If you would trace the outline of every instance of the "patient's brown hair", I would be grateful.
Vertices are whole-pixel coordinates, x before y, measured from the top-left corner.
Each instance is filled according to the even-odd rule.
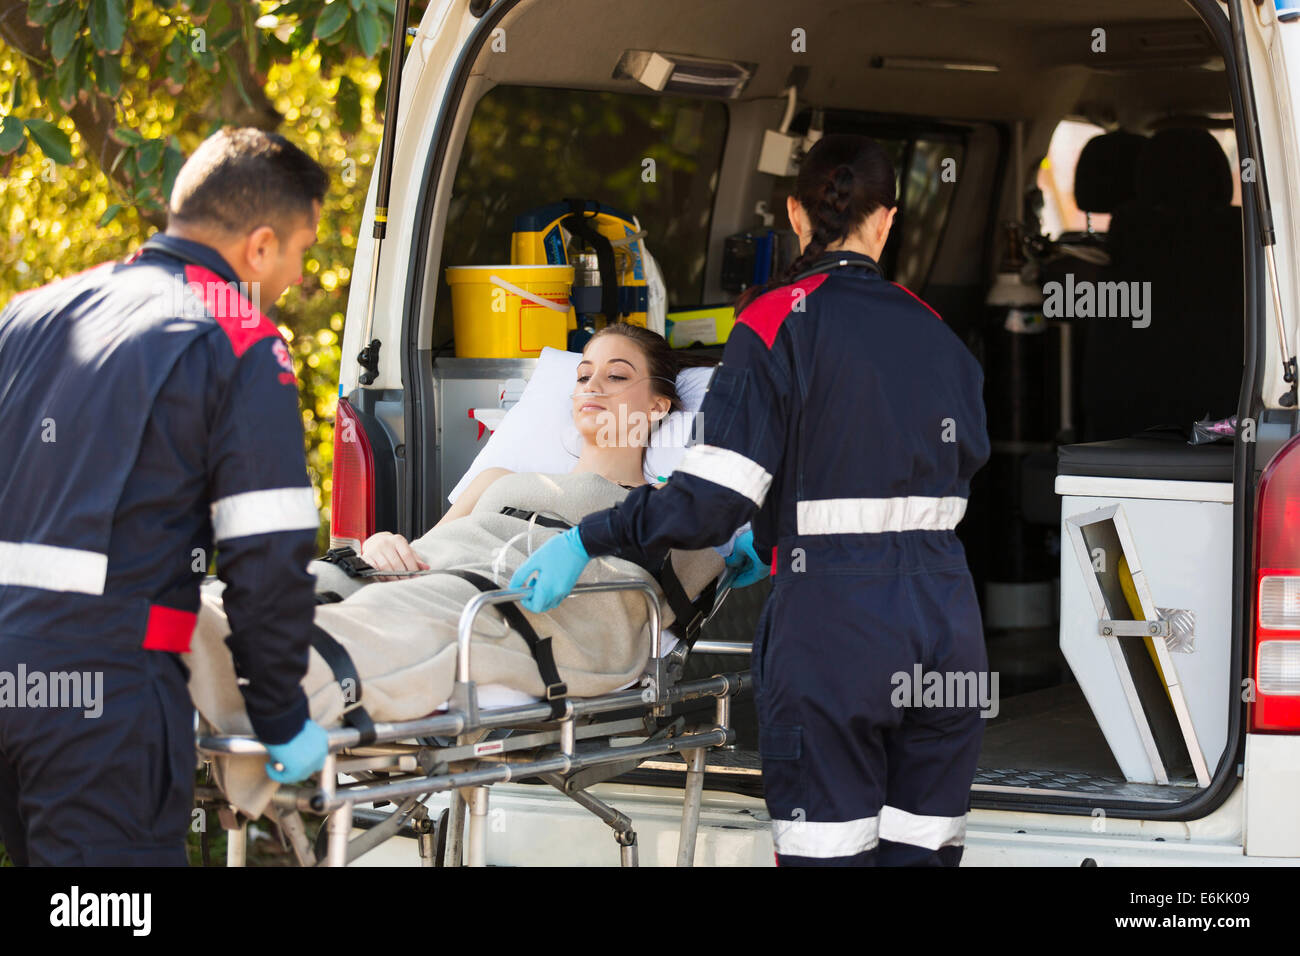
[[[670,411],[678,411],[684,407],[675,385],[678,372],[687,367],[715,366],[719,360],[710,356],[674,351],[663,336],[644,327],[621,322],[608,325],[594,334],[587,344],[603,336],[620,335],[629,339],[638,347],[647,360],[648,374],[652,377],[652,388],[655,394],[666,397],[670,400]]]

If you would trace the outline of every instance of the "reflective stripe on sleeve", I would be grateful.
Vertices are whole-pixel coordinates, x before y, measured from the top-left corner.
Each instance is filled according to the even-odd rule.
[[[799,820],[772,820],[774,846],[777,853],[786,856],[821,858],[849,857],[872,849],[878,844],[879,815],[842,822],[815,822]]]
[[[918,815],[885,804],[880,811],[879,837],[883,839],[934,850],[950,845],[963,846],[966,827],[967,815],[952,817]]]
[[[0,541],[0,585],[27,587],[53,591],[72,592],[100,595],[104,592],[107,569],[107,555],[90,551],[28,542],[14,542]]]
[[[736,452],[716,446],[705,444],[696,444],[687,448],[674,472],[691,474],[741,493],[761,507],[772,481],[772,475],[756,462]]]
[[[268,489],[231,495],[213,502],[211,508],[214,537],[218,542],[258,534],[297,530],[316,530],[320,521],[311,487],[299,487]]]
[[[910,496],[889,498],[846,498],[797,501],[797,534],[881,533],[914,530],[950,530],[955,528],[964,515],[968,499],[959,496],[937,497]]]

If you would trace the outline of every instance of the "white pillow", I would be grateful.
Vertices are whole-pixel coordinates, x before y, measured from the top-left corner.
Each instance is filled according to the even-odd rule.
[[[491,467],[503,467],[513,472],[569,473],[577,463],[582,439],[572,421],[572,396],[582,355],[545,346],[517,404],[510,409],[464,475],[447,497],[452,504],[480,472]],[[675,383],[685,409],[670,413],[655,430],[645,456],[644,471],[647,482],[671,475],[691,441],[691,429],[714,367],[692,367],[681,370]]]

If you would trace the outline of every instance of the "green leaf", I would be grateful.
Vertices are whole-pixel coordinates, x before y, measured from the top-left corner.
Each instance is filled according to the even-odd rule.
[[[141,145],[144,141],[143,136],[130,128],[118,126],[112,130],[111,136],[120,143],[126,146]]]
[[[60,105],[65,111],[70,109],[75,105],[80,85],[78,81],[78,65],[80,61],[80,49],[74,55],[70,55],[56,68],[57,92],[57,99]]]
[[[126,0],[90,0],[90,34],[92,42],[101,52],[114,53],[120,52],[125,34],[127,18]]]
[[[50,52],[55,63],[61,64],[68,58],[82,25],[84,11],[75,3],[65,9],[53,24],[49,33]]]
[[[103,214],[100,218],[97,224],[98,228],[102,228],[108,225],[116,217],[123,207],[121,204],[115,203],[108,206]]]
[[[165,197],[170,197],[177,176],[185,161],[185,157],[178,145],[172,144],[167,147],[163,160],[163,177],[162,192]]]
[[[132,196],[134,201],[139,202],[150,196],[156,187],[152,182],[146,182],[138,187]]]
[[[168,64],[167,73],[170,79],[178,85],[183,85],[188,76],[190,48],[185,36],[178,30],[172,37],[166,52],[166,59]]]
[[[32,139],[45,155],[61,166],[72,163],[71,143],[68,135],[57,127],[54,123],[47,120],[34,118],[26,120],[26,128]]]
[[[353,11],[359,11],[362,6],[362,0],[349,0],[349,4]]]
[[[143,175],[149,175],[157,168],[162,156],[165,141],[158,139],[149,139],[137,148],[137,169]]]
[[[55,76],[53,71],[47,71],[36,77],[36,85],[38,97],[38,101],[42,101],[53,102],[57,97],[57,90],[55,82]]]
[[[225,2],[222,2],[213,7],[206,23],[206,25],[210,33],[221,31],[229,27],[231,20],[231,12],[229,4]]]
[[[10,114],[22,106],[23,98],[23,84],[21,76],[13,76],[11,84],[9,97],[8,110]]]
[[[22,145],[25,140],[23,120],[11,114],[0,119],[0,155],[7,155],[15,152]]]
[[[96,53],[94,60],[94,69],[96,84],[105,95],[114,98],[120,96],[122,81],[122,66],[120,56],[116,55],[103,56]]]
[[[213,0],[186,0],[186,5],[194,18],[201,19],[207,15],[212,5]]]
[[[367,59],[372,59],[382,46],[383,36],[383,23],[377,15],[367,10],[358,13],[354,19],[359,47]]]
[[[350,15],[349,5],[341,0],[334,0],[327,4],[317,20],[313,33],[313,38],[319,40],[325,40],[335,35],[346,26]]]
[[[336,96],[336,104],[342,130],[349,134],[358,132],[361,127],[361,96],[360,89],[354,81],[347,75],[342,75],[339,80]]]
[[[58,16],[62,8],[72,0],[30,0],[27,17],[30,22],[36,25],[47,26]]]

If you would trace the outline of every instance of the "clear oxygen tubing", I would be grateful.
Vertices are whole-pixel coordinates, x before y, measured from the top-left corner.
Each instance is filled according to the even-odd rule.
[[[627,382],[614,391],[603,390],[597,391],[589,389],[585,391],[582,390],[587,387],[587,383],[576,382],[574,391],[570,393],[569,398],[574,400],[582,398],[612,398],[622,394],[642,382],[652,379],[657,379],[675,384],[675,380],[662,376],[643,376],[643,377]],[[609,384],[607,380],[603,384],[607,390]]]

